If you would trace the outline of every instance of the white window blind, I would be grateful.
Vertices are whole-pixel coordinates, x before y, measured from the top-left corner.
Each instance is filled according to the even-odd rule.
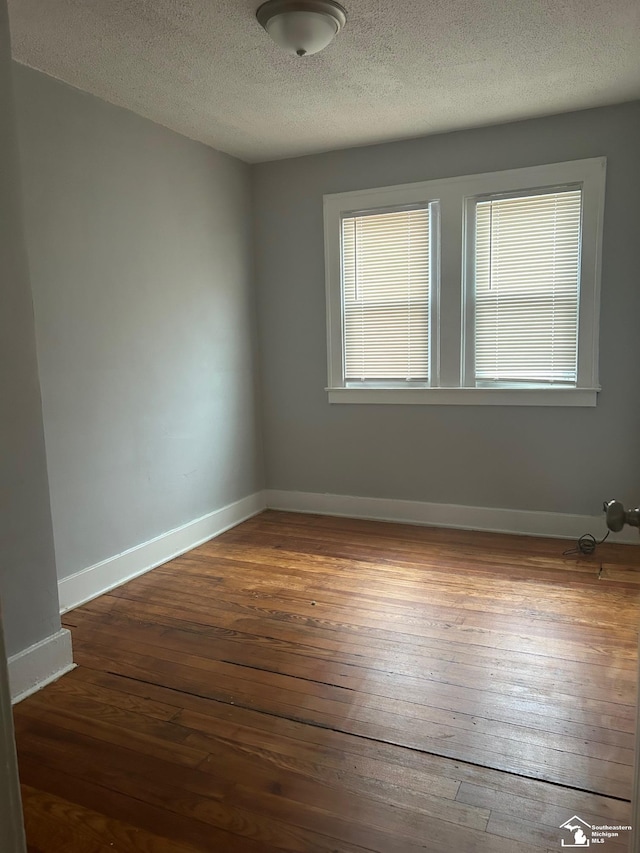
[[[476,207],[475,262],[475,376],[477,385],[500,383],[523,383],[577,385],[577,360],[582,191],[577,189],[548,192],[527,196],[478,201]]]
[[[430,232],[428,207],[343,217],[342,222],[341,256],[343,304],[344,376],[346,382],[426,382],[429,377]]]

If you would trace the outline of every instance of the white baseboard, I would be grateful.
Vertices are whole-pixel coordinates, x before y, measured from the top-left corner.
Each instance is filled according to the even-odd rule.
[[[15,704],[58,678],[75,667],[72,655],[71,633],[66,628],[59,631],[13,656],[8,658],[8,667],[12,704]]]
[[[58,585],[61,613],[66,612],[196,547],[267,508],[291,511],[454,528],[575,539],[588,531],[600,537],[606,532],[603,515],[595,516],[465,506],[402,500],[275,490],[267,490],[256,493],[61,580]],[[611,541],[640,544],[640,539],[634,530],[626,530],[611,536]]]
[[[297,512],[396,522],[421,525],[558,538],[576,539],[589,531],[596,537],[604,536],[606,529],[604,514],[594,516],[535,511],[464,506],[414,501],[276,490],[266,490],[265,495],[267,508]],[[634,529],[626,529],[620,533],[610,535],[611,542],[640,544],[640,538]]]
[[[258,492],[251,495],[112,557],[98,563],[59,581],[58,585],[61,614],[66,612],[194,548],[258,513],[265,508],[264,492]]]

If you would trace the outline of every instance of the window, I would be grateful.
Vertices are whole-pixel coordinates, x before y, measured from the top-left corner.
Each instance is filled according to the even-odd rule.
[[[596,405],[600,253],[604,189],[605,159],[588,160],[325,196],[325,234],[330,402],[555,405]]]
[[[577,332],[578,328],[581,190],[575,189],[513,198],[484,200],[477,203],[475,222],[475,378],[477,383],[557,383],[575,386],[577,379]]]
[[[342,278],[344,341],[344,376],[347,383],[426,383],[429,377],[430,243],[430,207],[348,216],[342,218]]]

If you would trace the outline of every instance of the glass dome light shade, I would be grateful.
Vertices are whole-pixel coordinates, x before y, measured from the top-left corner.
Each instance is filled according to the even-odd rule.
[[[278,45],[291,55],[301,56],[314,54],[322,50],[329,44],[346,21],[346,14],[341,6],[328,0],[270,0],[258,9],[256,15],[259,22]]]

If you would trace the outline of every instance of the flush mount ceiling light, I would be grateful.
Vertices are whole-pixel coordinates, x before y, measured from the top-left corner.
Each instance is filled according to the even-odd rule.
[[[269,0],[258,8],[256,15],[258,21],[275,42],[292,55],[302,56],[314,54],[325,48],[346,23],[346,10],[334,0]]]

